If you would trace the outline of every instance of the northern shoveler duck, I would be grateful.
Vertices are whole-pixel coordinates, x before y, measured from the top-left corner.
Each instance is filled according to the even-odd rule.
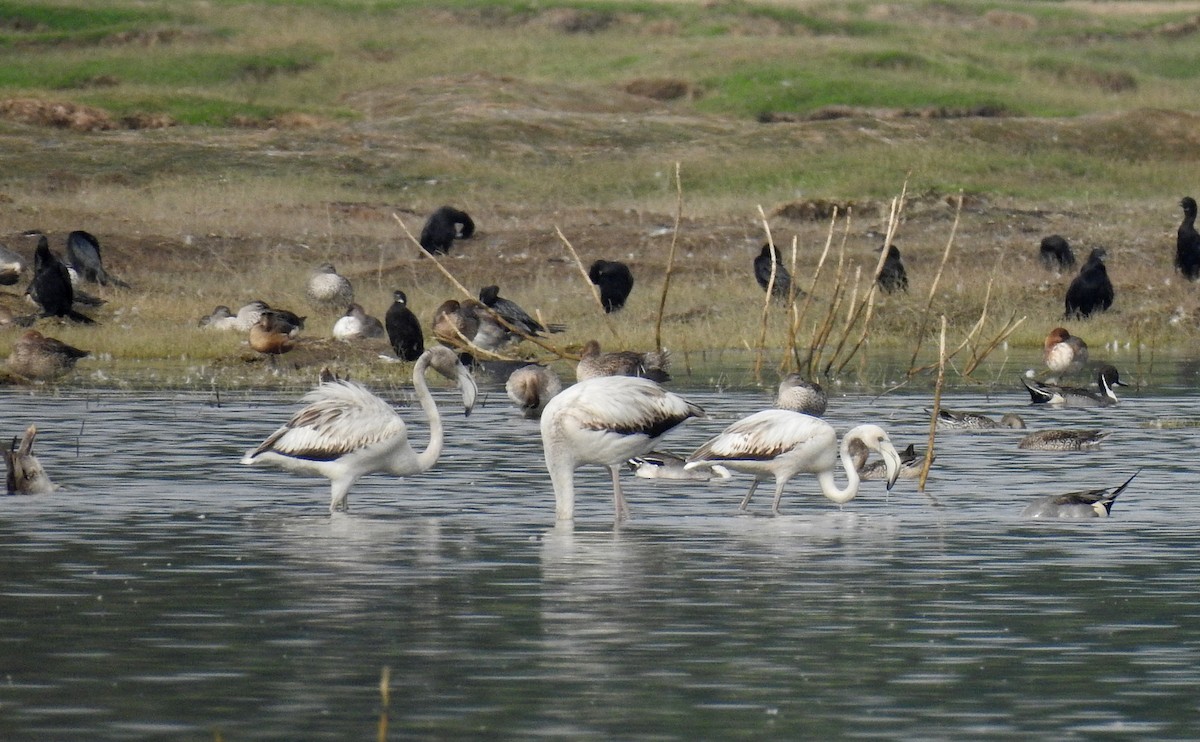
[[[506,392],[511,401],[522,411],[523,416],[529,419],[539,419],[547,403],[562,390],[561,382],[557,374],[550,368],[535,364],[528,364],[512,371],[506,382]]]
[[[1099,370],[1097,378],[1098,392],[1083,388],[1069,387],[1040,382],[1023,376],[1022,381],[1029,392],[1033,404],[1049,404],[1080,407],[1099,407],[1115,405],[1118,401],[1114,388],[1128,385],[1120,381],[1117,369],[1109,364]]]
[[[1135,473],[1117,488],[1102,488],[1043,497],[1032,502],[1023,509],[1022,516],[1028,518],[1062,518],[1067,519],[1108,517],[1115,499],[1122,493],[1139,472]]]
[[[1080,337],[1071,335],[1068,330],[1062,327],[1056,327],[1049,332],[1044,342],[1044,352],[1043,356],[1045,364],[1050,371],[1056,374],[1064,374],[1076,372],[1083,368],[1088,359],[1088,350],[1087,345]]]
[[[35,425],[29,425],[19,444],[15,436],[10,447],[2,451],[6,467],[6,490],[8,495],[32,495],[49,494],[58,488],[52,482],[32,450],[37,431]]]
[[[590,281],[599,288],[601,303],[606,313],[610,313],[621,309],[625,304],[634,284],[634,279],[631,271],[627,265],[619,261],[595,260],[589,268],[588,275]]]
[[[354,300],[354,293],[352,285],[348,278],[339,274],[333,264],[327,262],[319,265],[311,272],[306,285],[306,296],[312,307],[319,311],[334,311],[343,312]]]
[[[885,431],[876,425],[860,425],[847,432],[839,445],[835,428],[819,418],[787,410],[771,409],[758,412],[736,422],[698,448],[688,459],[687,466],[716,464],[754,475],[754,479],[739,508],[746,509],[760,480],[774,476],[776,485],[772,511],[778,515],[784,487],[789,480],[800,473],[815,473],[821,492],[830,500],[841,505],[857,496],[861,478],[848,449],[855,438],[883,457],[887,473],[887,489],[891,489],[899,475],[900,458]],[[848,480],[846,488],[838,489],[833,473],[840,459]]]
[[[690,469],[686,468],[686,459],[667,452],[653,451],[644,455],[632,458],[627,463],[629,468],[638,478],[698,481],[710,481],[716,479],[728,479],[733,476],[728,469],[720,465],[698,466]]]
[[[1025,436],[1018,444],[1018,448],[1028,450],[1069,451],[1087,450],[1098,447],[1111,433],[1098,430],[1064,430],[1058,429],[1033,432]]]
[[[827,406],[827,395],[819,383],[804,379],[800,374],[790,374],[780,382],[774,407],[819,417],[825,414]]]
[[[1008,428],[1015,429],[1022,429],[1026,427],[1024,420],[1018,415],[1014,413],[1006,413],[998,420],[989,417],[980,413],[950,410],[946,408],[939,408],[938,415],[938,427],[949,429],[976,430]],[[926,409],[927,414],[931,410]]]
[[[616,376],[643,377],[660,383],[670,380],[669,371],[670,355],[668,350],[647,352],[625,351],[602,352],[598,341],[590,340],[585,345],[576,368],[577,382],[599,377]]]
[[[64,375],[74,368],[78,360],[89,355],[88,351],[79,349],[52,337],[47,337],[36,330],[31,329],[24,332],[13,345],[7,363],[9,370],[15,374],[26,379],[41,381],[56,379]]]

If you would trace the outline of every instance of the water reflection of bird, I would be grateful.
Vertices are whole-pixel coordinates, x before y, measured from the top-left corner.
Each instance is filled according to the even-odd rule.
[[[1043,239],[1040,244],[1039,257],[1044,267],[1048,270],[1060,271],[1074,267],[1076,260],[1073,252],[1067,240],[1059,235],[1051,235]]]
[[[659,451],[652,452],[632,458],[626,463],[638,478],[702,481],[710,481],[714,479],[729,479],[732,475],[728,469],[719,465],[701,466],[686,468],[686,459],[670,453]]]
[[[824,415],[827,407],[827,395],[819,383],[806,380],[799,374],[790,374],[781,381],[779,386],[775,404],[777,408],[799,412],[817,417]]]
[[[1197,202],[1191,197],[1185,197],[1179,202],[1184,212],[1184,217],[1177,231],[1177,247],[1175,259],[1175,268],[1189,280],[1195,280],[1200,277],[1200,236],[1195,227],[1195,222],[1197,215]]]
[[[1072,335],[1065,328],[1057,327],[1051,330],[1044,342],[1044,362],[1051,372],[1059,374],[1078,372],[1088,361],[1088,350],[1086,342],[1077,336]]]
[[[1099,392],[1084,388],[1064,386],[1046,383],[1023,377],[1022,381],[1029,392],[1033,404],[1048,404],[1078,407],[1094,407],[1117,405],[1118,400],[1114,390],[1118,386],[1128,386],[1120,381],[1117,369],[1109,364],[1099,369],[1097,377]]]
[[[1063,315],[1067,318],[1086,318],[1095,313],[1109,310],[1113,304],[1115,293],[1104,262],[1107,254],[1105,248],[1096,248],[1091,251],[1087,260],[1069,286],[1064,301],[1065,311]]]
[[[1018,415],[1014,413],[1006,413],[998,420],[989,417],[980,413],[953,410],[945,408],[938,408],[938,428],[975,430],[1007,428],[1016,429],[1022,429],[1026,427],[1024,420]],[[926,408],[927,413],[932,412]]]
[[[545,407],[541,421],[541,430],[545,459],[555,493],[557,520],[571,520],[574,516],[575,488],[574,470],[585,464],[598,464],[608,468],[612,477],[615,518],[618,522],[629,515],[620,483],[620,467],[630,459],[653,451],[666,434],[689,418],[705,416],[702,408],[646,379],[620,376],[594,378],[577,383],[554,397]]]
[[[1095,429],[1085,430],[1074,430],[1054,429],[1034,432],[1027,435],[1018,443],[1018,448],[1028,450],[1065,451],[1075,451],[1091,449],[1099,446],[1104,439],[1108,437],[1110,433]]]
[[[771,475],[777,481],[772,510],[778,515],[784,485],[798,473],[816,473],[821,492],[829,499],[839,504],[849,501],[857,495],[861,479],[849,452],[850,442],[857,439],[883,458],[887,473],[887,486],[890,490],[899,474],[900,458],[884,430],[874,425],[860,425],[847,432],[839,449],[837,435],[833,427],[819,418],[786,410],[770,409],[755,413],[735,423],[697,449],[688,459],[688,467],[700,464],[716,464],[755,475],[754,479],[739,508],[746,509],[760,481]],[[843,490],[836,486],[834,472],[839,454],[849,482]]]
[[[528,364],[512,371],[505,383],[506,392],[511,401],[521,410],[524,417],[531,419],[539,419],[547,403],[562,390],[561,382],[557,374],[550,368],[535,364]]]
[[[26,379],[42,381],[59,378],[74,368],[78,360],[89,355],[88,351],[79,349],[52,337],[47,337],[36,330],[31,329],[23,333],[14,343],[6,362],[10,371]]]
[[[1101,488],[1043,497],[1032,502],[1023,509],[1022,516],[1028,518],[1085,518],[1108,517],[1115,499],[1123,492],[1139,472],[1135,473],[1121,485],[1114,488]]]
[[[49,494],[57,489],[32,451],[34,441],[37,431],[35,425],[29,425],[19,444],[15,436],[10,447],[2,451],[6,467],[6,491],[8,495],[32,495]]]
[[[424,376],[429,367],[458,383],[466,413],[470,414],[477,392],[474,380],[449,349],[436,347],[424,352],[413,367],[413,382],[417,397],[429,423],[430,439],[426,448],[418,454],[410,445],[405,423],[389,404],[358,384],[341,380],[322,383],[302,399],[306,406],[240,461],[245,465],[267,463],[292,471],[323,476],[331,480],[330,512],[345,509],[349,489],[362,476],[373,473],[385,473],[406,476],[427,471],[436,463],[443,449],[444,436],[441,418]]]
[[[415,361],[424,351],[423,331],[419,320],[409,307],[405,291],[397,290],[393,294],[394,300],[386,312],[384,322],[389,341],[398,358],[407,361]]]
[[[619,261],[595,260],[589,268],[588,275],[590,281],[599,288],[601,303],[606,313],[610,313],[621,309],[625,304],[633,288],[634,280],[631,270],[626,264]]]
[[[671,380],[668,370],[670,363],[670,354],[667,350],[646,352],[624,351],[602,352],[599,342],[595,340],[589,340],[585,345],[576,368],[577,382],[604,376],[618,376],[643,377],[660,383]]]

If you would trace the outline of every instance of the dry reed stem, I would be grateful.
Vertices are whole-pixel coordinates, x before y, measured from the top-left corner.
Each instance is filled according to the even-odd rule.
[[[935,384],[933,405],[927,447],[918,482],[918,490],[924,494],[928,475],[934,456],[935,443],[937,424],[940,408],[940,401],[945,378],[946,355],[945,350],[947,321],[944,313],[941,317],[941,327],[939,339],[939,351],[938,374]]]
[[[506,329],[563,359],[578,360],[578,357],[523,331],[513,325],[489,307],[480,304],[488,313],[493,318]],[[465,287],[433,254],[425,252],[420,243],[412,234],[398,214],[393,211],[392,216],[400,226],[414,246],[429,258],[443,275],[469,299],[477,302],[476,296]],[[463,338],[471,349],[491,356],[501,360],[521,360],[517,358],[505,356],[479,347],[469,340]],[[461,333],[455,332],[461,337]]]
[[[571,254],[583,278],[585,285],[588,286],[607,326],[622,348],[624,344],[614,322],[612,320],[610,314],[606,312],[600,295],[598,286],[592,282],[580,257],[569,240],[565,236],[556,224],[555,231],[560,240]]]
[[[834,292],[828,309],[819,329],[814,335],[810,345],[809,358],[809,368],[810,378],[815,377],[819,372],[820,361],[827,341],[831,333],[844,296],[846,284],[845,269],[844,245],[840,254],[835,279]],[[856,267],[855,289],[854,296],[857,292],[857,283],[861,271]]]
[[[989,310],[990,296],[993,281],[990,279],[985,291],[985,296],[980,315],[958,347],[947,355],[947,360],[953,360],[974,338],[982,329],[987,318]],[[911,377],[917,374],[936,368],[936,363],[916,368],[911,367],[907,375]]]
[[[764,358],[769,312],[776,280],[777,266],[775,259],[776,250],[769,224],[762,206],[758,204],[758,210],[763,224],[771,254],[771,269],[765,293],[764,304],[761,316],[759,337],[755,349],[754,380],[761,384],[761,371]]]
[[[832,244],[833,232],[838,216],[838,210],[835,206],[831,219],[826,241],[814,272],[803,304],[798,310],[793,304],[792,321],[790,332],[790,351],[792,360],[796,365],[797,371],[803,365],[798,352],[798,341],[799,329],[812,303],[814,293]],[[796,268],[793,264],[793,282],[796,282]],[[847,215],[847,235],[849,227],[849,219]],[[786,373],[787,368],[780,368]],[[795,249],[793,255],[795,261]]]
[[[972,359],[962,373],[963,377],[969,377],[980,364],[1005,340],[1025,321],[1026,317],[1015,319],[1015,310],[1007,324],[995,338],[988,344],[983,353]]]
[[[928,324],[933,302],[946,264],[948,260],[960,220],[963,202],[963,194],[960,189],[957,200],[955,216],[947,243],[937,270],[930,286],[926,304],[919,322],[912,356],[910,360],[910,375],[916,362]],[[991,285],[989,280],[989,292]]]
[[[659,304],[655,330],[655,342],[656,348],[660,353],[663,349],[662,336],[662,325],[675,259],[681,222],[683,200],[681,180],[680,163],[675,162],[675,176],[677,197],[675,217],[662,291]]]
[[[384,666],[382,669],[379,683],[379,687],[381,699],[381,707],[379,720],[377,730],[377,742],[386,742],[388,729],[390,702],[390,667]]]

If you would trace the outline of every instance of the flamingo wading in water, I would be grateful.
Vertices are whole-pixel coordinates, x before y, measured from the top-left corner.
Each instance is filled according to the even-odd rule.
[[[620,483],[620,468],[630,459],[653,451],[664,435],[691,417],[705,417],[704,411],[696,405],[647,379],[622,376],[603,376],[581,381],[560,393],[547,403],[542,413],[541,430],[545,458],[555,493],[557,521],[572,520],[574,516],[575,486],[574,471],[584,464],[598,464],[608,467],[612,476],[615,519],[620,521],[629,516]]]
[[[857,426],[846,433],[839,448],[836,431],[830,424],[816,417],[787,410],[769,409],[751,415],[733,424],[701,446],[688,459],[688,466],[718,465],[756,476],[739,507],[745,511],[761,479],[774,476],[776,484],[772,511],[778,515],[783,491],[788,480],[800,473],[815,473],[823,494],[834,503],[843,504],[857,496],[860,476],[849,448],[852,441],[857,440],[881,456],[885,465],[887,488],[891,489],[900,473],[901,463],[899,455],[883,428],[871,424]],[[839,490],[833,476],[839,455],[848,479],[846,487]]]
[[[413,366],[413,383],[420,404],[429,422],[430,438],[427,447],[418,454],[410,445],[405,423],[389,404],[358,384],[342,380],[332,380],[321,384],[302,399],[306,406],[240,461],[244,464],[268,463],[288,470],[324,476],[331,480],[330,512],[345,509],[349,488],[362,476],[376,472],[404,476],[425,472],[435,464],[444,448],[444,433],[441,418],[425,379],[425,373],[430,366],[447,378],[457,381],[462,396],[466,414],[470,414],[478,390],[473,378],[451,350],[438,346],[425,351]]]

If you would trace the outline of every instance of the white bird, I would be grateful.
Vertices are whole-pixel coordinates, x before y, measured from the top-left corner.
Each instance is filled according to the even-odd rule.
[[[860,477],[849,449],[851,441],[858,440],[882,457],[887,474],[887,489],[891,489],[900,473],[900,457],[883,429],[874,425],[859,425],[846,433],[839,449],[836,431],[830,424],[818,418],[788,410],[771,409],[758,412],[732,424],[721,433],[701,446],[689,457],[687,466],[693,467],[716,464],[755,475],[755,479],[739,507],[746,509],[759,482],[771,475],[777,481],[772,511],[778,515],[783,490],[788,480],[800,473],[816,473],[821,492],[830,500],[841,505],[857,496]],[[833,477],[839,454],[849,482],[843,490],[837,487]]]
[[[377,318],[366,313],[363,307],[357,303],[351,303],[343,316],[336,321],[332,329],[332,335],[335,339],[345,341],[381,338],[385,336],[385,330],[381,321]]]
[[[1042,497],[1030,503],[1022,512],[1022,516],[1028,518],[1083,518],[1108,517],[1115,499],[1123,492],[1140,470],[1116,488],[1101,488]]]
[[[362,476],[376,472],[404,476],[427,471],[436,463],[443,449],[444,435],[441,419],[424,377],[426,370],[431,366],[445,377],[457,381],[468,416],[473,407],[477,391],[473,377],[451,350],[439,346],[423,352],[414,365],[413,382],[419,402],[429,422],[430,438],[426,448],[418,454],[410,445],[405,423],[390,405],[360,385],[349,381],[336,380],[323,383],[301,399],[307,405],[256,448],[248,452],[241,460],[241,464],[269,463],[288,470],[324,476],[331,480],[330,512],[345,509],[348,490]]]
[[[507,380],[505,388],[508,396],[513,403],[522,410],[522,414],[529,419],[539,419],[547,403],[562,390],[561,382],[557,374],[550,368],[536,364],[528,364],[513,371]]]
[[[555,493],[557,520],[573,520],[575,495],[574,471],[585,463],[607,466],[612,476],[615,519],[619,522],[629,514],[620,483],[620,467],[629,459],[652,451],[665,434],[691,417],[704,417],[704,411],[696,405],[647,379],[622,376],[605,376],[579,382],[554,397],[545,407],[540,423],[546,463]]]

